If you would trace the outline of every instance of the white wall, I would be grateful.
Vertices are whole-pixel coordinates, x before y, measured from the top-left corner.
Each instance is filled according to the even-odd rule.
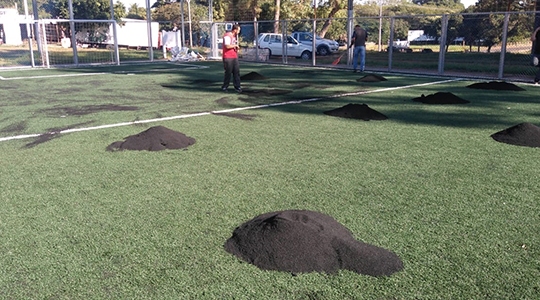
[[[20,18],[16,9],[0,9],[0,22],[3,26],[5,38],[5,45],[22,45],[21,33],[20,28]]]

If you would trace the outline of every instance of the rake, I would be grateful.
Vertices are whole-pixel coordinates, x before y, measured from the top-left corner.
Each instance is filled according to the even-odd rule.
[[[339,64],[339,63],[341,59],[344,55],[345,54],[341,54],[337,59],[332,62],[332,65],[336,65]]]

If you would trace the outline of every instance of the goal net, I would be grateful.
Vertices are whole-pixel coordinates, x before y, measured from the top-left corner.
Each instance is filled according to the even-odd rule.
[[[38,51],[43,66],[58,65],[65,65],[117,63],[119,59],[116,45],[117,41],[116,33],[117,29],[117,23],[113,20],[77,20],[47,19],[43,19],[38,22]]]

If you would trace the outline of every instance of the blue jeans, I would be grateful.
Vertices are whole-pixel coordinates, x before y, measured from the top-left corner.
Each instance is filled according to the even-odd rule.
[[[353,69],[356,70],[357,70],[358,64],[358,60],[360,57],[360,71],[364,71],[365,65],[365,46],[356,46],[354,47],[353,58]]]

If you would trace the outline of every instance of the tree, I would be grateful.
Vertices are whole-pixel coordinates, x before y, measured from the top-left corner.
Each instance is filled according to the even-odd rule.
[[[74,19],[84,19],[101,20],[110,19],[110,0],[72,0]],[[69,5],[68,0],[47,0],[43,6],[44,10],[53,18],[58,18],[69,19]]]
[[[321,29],[318,33],[321,37],[325,37],[326,34],[332,24],[332,22],[338,12],[347,8],[347,6],[348,2],[344,0],[328,0],[330,1],[325,2],[324,8],[325,8],[324,12],[325,20],[323,25]]]
[[[19,10],[19,13],[22,13],[21,9],[23,8],[23,4],[24,5],[22,0],[0,0],[0,8],[16,8],[16,6]]]
[[[474,12],[495,12],[518,11],[529,11],[534,10],[535,3],[534,0],[523,1],[511,0],[478,0],[478,1],[474,8]]]
[[[24,8],[24,2],[28,0],[0,0],[0,8],[17,8],[19,14],[21,14],[21,15],[25,13]],[[38,12],[39,17],[42,18],[50,18],[50,15],[43,11],[41,8],[47,0],[37,0]],[[33,5],[32,1],[28,1],[28,9],[29,15],[33,15],[33,9],[32,5]]]
[[[152,12],[152,19],[161,22],[168,21],[168,24],[164,23],[160,25],[160,30],[168,30],[181,29],[180,27],[182,18],[180,2],[170,2],[166,3],[157,1],[154,5],[154,9]],[[200,4],[200,2],[191,2],[191,15],[192,31],[197,35],[194,40],[200,40],[200,37],[205,30],[201,27],[200,21],[207,19],[208,13],[208,9],[206,5]],[[188,10],[184,8],[184,22],[189,21]],[[189,34],[184,32],[184,36]],[[208,32],[204,33],[208,35]]]
[[[145,20],[146,18],[146,8],[140,7],[136,4],[132,4],[128,10],[127,13],[126,18],[135,19]]]
[[[504,15],[500,14],[494,14],[484,15],[480,17],[480,21],[475,28],[478,36],[476,41],[482,40],[482,43],[488,47],[487,51],[490,52],[492,46],[501,42],[502,36],[502,31],[504,20]],[[473,10],[475,12],[497,12],[520,11],[529,11],[534,10],[535,2],[531,1],[501,0],[479,0]],[[509,41],[527,40],[533,29],[534,21],[524,21],[532,16],[520,15],[512,15],[509,19],[507,36]]]
[[[463,9],[464,7],[460,0],[415,0],[411,1],[415,4],[420,5],[428,5],[439,6],[455,8],[459,8]]]
[[[274,33],[278,33],[279,29],[279,22],[278,22],[280,19],[280,12],[281,0],[275,0],[275,4],[274,20]]]

